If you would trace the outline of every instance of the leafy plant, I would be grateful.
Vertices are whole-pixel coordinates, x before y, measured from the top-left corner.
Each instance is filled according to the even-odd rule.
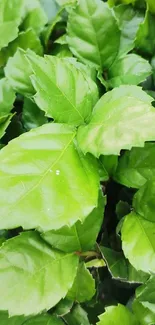
[[[77,0],[0,0],[0,175],[0,324],[5,325],[126,325],[155,325],[155,135],[155,65],[154,61],[155,49],[155,5],[153,0]]]

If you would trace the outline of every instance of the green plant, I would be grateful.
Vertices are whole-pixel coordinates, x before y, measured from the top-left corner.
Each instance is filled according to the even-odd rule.
[[[109,1],[93,0],[0,0],[0,179],[0,325],[120,325],[155,325],[155,202],[155,110],[154,106],[155,90],[155,66],[154,62],[155,46],[155,4],[153,0],[140,1],[132,0]]]

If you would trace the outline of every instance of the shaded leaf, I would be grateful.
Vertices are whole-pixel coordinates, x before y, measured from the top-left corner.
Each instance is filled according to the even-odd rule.
[[[154,15],[152,15],[147,9],[144,22],[141,24],[137,34],[136,40],[135,44],[137,49],[143,53],[149,55],[154,55],[155,51],[155,41],[154,37],[155,31],[155,22]]]
[[[68,325],[79,325],[83,324],[86,325],[90,325],[87,315],[87,314],[83,308],[79,305],[76,305],[72,311],[70,312],[72,313],[67,314],[64,318]]]
[[[47,123],[47,119],[44,114],[44,112],[40,110],[38,106],[31,100],[27,98],[24,98],[24,102],[22,116],[22,121],[23,125],[26,130],[30,130],[33,128],[39,127],[40,126],[46,123]]]
[[[139,214],[147,220],[153,222],[155,222],[155,181],[149,181],[144,184],[135,195],[133,201],[133,206],[137,213]]]

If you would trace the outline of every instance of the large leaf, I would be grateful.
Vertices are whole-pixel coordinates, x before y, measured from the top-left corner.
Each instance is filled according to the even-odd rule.
[[[94,103],[94,91],[92,95],[90,86],[84,74],[72,64],[69,61],[55,57],[49,56],[45,56],[45,58],[42,58],[36,55],[31,52],[27,57],[32,67],[33,72],[33,76],[31,78],[34,87],[37,93],[34,97],[36,103],[41,109],[45,111],[48,117],[53,117],[55,121],[77,125],[83,124],[89,120]],[[96,90],[96,102],[98,98],[98,94],[97,87],[95,84]],[[94,84],[92,80],[90,82]]]
[[[23,125],[26,130],[30,130],[33,128],[39,127],[40,126],[46,123],[47,123],[47,119],[45,116],[43,111],[39,109],[39,108],[31,99],[25,98],[24,97],[24,102],[22,114],[22,121]]]
[[[9,229],[21,226],[25,229],[39,228],[43,231],[60,228],[65,225],[71,226],[78,220],[84,221],[84,220],[97,204],[98,196],[99,179],[98,170],[96,162],[92,156],[84,156],[79,149],[76,143],[75,137],[76,133],[72,127],[61,124],[47,124],[26,133],[15,139],[0,151],[0,181],[1,185],[0,194],[0,229]]]
[[[133,305],[132,304],[133,310],[134,312],[141,325],[153,325],[155,322],[155,313],[150,310],[149,308],[145,308],[137,299],[135,299]]]
[[[88,301],[94,296],[95,292],[95,281],[89,271],[86,267],[84,263],[80,263],[78,269],[77,274],[74,281],[73,285],[69,291],[67,295],[67,297],[68,299],[82,303],[83,302]]]
[[[120,46],[118,56],[119,57],[127,53],[134,48],[134,44],[136,37],[137,32],[140,25],[143,22],[144,16],[143,12],[137,10],[130,5],[123,4],[118,6],[114,7],[114,11],[116,16],[118,20],[118,22],[121,32]]]
[[[0,296],[0,309],[9,311],[10,316],[19,315],[27,315],[36,314],[46,309],[50,309],[52,306],[56,305],[59,300],[64,297],[72,285],[76,274],[78,259],[75,254],[64,254],[60,252],[52,250],[40,237],[36,232],[26,232],[18,236],[6,241],[0,249],[0,284],[3,295]]]
[[[141,57],[135,54],[129,54],[115,61],[113,65],[110,68],[108,72],[108,83],[111,88],[117,87],[124,84],[134,85],[138,85],[139,84],[143,81],[152,73],[152,69],[151,66],[148,61],[147,61]]]
[[[145,93],[140,87],[134,86],[121,86],[116,88],[102,96],[95,106],[92,115],[92,117],[89,124],[85,126],[81,126],[78,131],[78,141],[81,148],[84,153],[90,152],[98,158],[101,154],[106,155],[118,155],[121,149],[130,149],[134,146],[144,147],[144,141],[155,140],[155,130],[154,126],[155,120],[155,108],[151,106],[152,98]],[[144,132],[141,132],[142,128]]]
[[[117,306],[113,306],[107,307],[105,313],[99,316],[100,321],[96,324],[99,325],[118,325],[122,324],[127,325],[138,325],[138,322],[133,314],[124,306],[120,304]]]
[[[134,148],[130,151],[128,151],[120,158],[116,172],[114,176],[114,179],[118,182],[128,187],[139,188],[143,185],[144,185],[147,180],[155,179],[155,144],[153,143],[146,143],[144,147],[145,148]]]
[[[133,283],[143,283],[148,277],[148,275],[143,273],[144,272],[137,272],[133,266],[129,263],[127,259],[125,259],[122,253],[123,252],[117,252],[111,249],[104,247],[101,246],[100,248],[104,259],[106,262],[109,270],[113,278],[124,282]]]
[[[74,55],[87,64],[92,65],[100,69],[107,68],[113,63],[117,55],[119,49],[120,37],[120,32],[112,9],[110,9],[108,5],[100,0],[80,0],[76,8],[72,9],[69,15],[67,30],[68,34],[68,38],[67,38],[69,46]]]
[[[141,24],[137,34],[136,41],[136,46],[138,49],[140,51],[145,54],[150,55],[154,55],[155,51],[155,41],[154,37],[155,31],[155,22],[154,15],[152,15],[147,9],[144,22]]]
[[[8,2],[8,0],[0,0],[0,14],[1,12],[0,19],[0,51],[4,46],[5,48],[8,44],[10,42],[16,38],[18,34],[18,27],[20,24],[23,12],[23,5],[24,1],[22,0],[12,0]]]
[[[31,318],[22,324],[23,325],[64,325],[64,324],[61,320],[54,316],[48,315],[50,314],[44,314],[46,315],[42,314],[44,315],[39,315]],[[8,325],[10,325],[9,323]]]
[[[99,199],[98,207],[93,210],[90,215],[86,218],[84,222],[77,221],[76,224],[71,227],[70,228],[66,226],[60,229],[54,231],[54,230],[49,231],[42,234],[42,236],[46,242],[47,241],[53,247],[65,252],[85,251],[90,250],[94,247],[95,242],[101,227],[102,221],[103,223],[103,218],[105,202],[105,198],[102,197],[102,194],[100,194]]]
[[[149,273],[155,273],[155,223],[148,221],[139,215],[132,211],[125,219],[121,230],[122,236],[122,245],[125,256],[129,259],[130,263],[137,269]]]
[[[30,78],[32,74],[32,70],[28,63],[27,59],[25,58],[25,54],[24,50],[20,49],[18,49],[14,56],[8,60],[8,62],[5,68],[5,74],[11,85],[17,92],[23,95],[30,96],[32,96],[35,92],[32,85]]]
[[[133,202],[133,206],[137,213],[138,213],[146,219],[150,221],[155,222],[155,181],[147,181],[144,186],[140,188],[138,192],[135,194]]]

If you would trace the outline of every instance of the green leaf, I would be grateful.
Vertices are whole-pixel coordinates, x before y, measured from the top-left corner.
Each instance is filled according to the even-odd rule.
[[[84,263],[80,263],[78,269],[77,274],[75,278],[72,286],[67,295],[67,298],[73,301],[76,301],[81,303],[87,301],[88,301],[94,296],[95,292],[95,281],[92,276],[90,272],[87,269]]]
[[[136,45],[136,48],[144,54],[152,56],[155,52],[155,40],[154,36],[155,32],[155,22],[154,15],[152,15],[147,9],[144,22],[141,24],[137,34],[135,45]]]
[[[135,299],[133,305],[132,304],[133,310],[134,312],[141,325],[153,325],[155,322],[155,313],[150,310],[149,308],[145,308],[137,299]]]
[[[9,317],[7,312],[0,311],[0,324],[3,325],[21,325],[25,324],[26,318],[27,317],[21,316],[17,316],[9,318]]]
[[[92,65],[99,69],[109,68],[114,61],[117,55],[119,49],[120,37],[120,33],[117,22],[112,9],[110,9],[108,5],[99,0],[79,0],[78,5],[70,12],[68,20],[67,31],[68,35],[67,40],[70,48],[74,55],[82,61],[87,64]]]
[[[4,78],[0,80],[0,118],[7,117],[12,109],[13,108],[13,104],[15,100],[15,93],[10,85],[10,84],[6,78]],[[1,125],[1,120],[0,123]]]
[[[35,92],[31,82],[30,77],[33,73],[31,68],[29,65],[27,60],[25,56],[25,51],[21,49],[18,49],[14,56],[9,59],[7,64],[5,68],[5,74],[10,83],[13,88],[14,89],[19,93],[26,96],[32,96]]]
[[[114,7],[114,10],[121,32],[120,44],[118,56],[119,58],[123,55],[126,54],[134,48],[135,38],[136,40],[136,35],[140,25],[143,21],[144,19],[144,15],[142,11],[137,10],[131,5],[130,5],[123,4],[118,6]]]
[[[95,160],[91,155],[84,156],[79,149],[75,140],[76,132],[71,126],[60,124],[46,124],[20,136],[12,141],[4,148],[0,152],[0,181],[1,185],[0,194],[0,229],[9,229],[21,226],[25,229],[31,229],[36,228],[45,231],[53,229],[57,229],[66,225],[71,226],[79,219],[82,223],[88,215],[97,205],[98,197],[99,181],[98,168]]]
[[[130,263],[138,270],[143,271],[147,273],[155,273],[155,223],[146,220],[138,214],[131,212],[125,219],[121,230],[122,236],[122,245],[125,256],[129,259]]]
[[[146,143],[144,147],[145,148],[134,148],[130,151],[125,152],[125,154],[120,158],[116,172],[114,176],[114,179],[119,183],[128,187],[139,188],[144,185],[147,180],[155,179],[155,144],[153,143]]]
[[[145,308],[149,308],[150,309],[155,313],[155,294],[154,290],[155,284],[155,277],[153,276],[151,277],[150,277],[146,283],[136,289],[136,297],[138,301],[142,303],[142,304]]]
[[[155,199],[154,201],[155,195],[155,181],[147,181],[144,186],[140,188],[138,192],[135,195],[133,201],[133,206],[137,213],[147,220],[153,222],[155,222],[155,212],[154,214],[155,208]]]
[[[31,78],[34,87],[37,93],[34,97],[36,103],[41,109],[45,111],[47,116],[55,119],[55,121],[77,125],[83,124],[89,120],[94,103],[94,92],[92,95],[90,85],[85,76],[81,71],[73,66],[69,61],[55,57],[50,56],[46,56],[43,58],[40,57],[31,52],[27,57],[32,67],[33,72],[33,76]],[[97,87],[91,79],[91,85],[92,83],[96,90],[96,99],[97,101],[98,92]]]
[[[40,33],[45,25],[48,21],[48,19],[45,12],[40,3],[39,0],[32,0],[34,1],[29,0],[25,0],[25,6],[26,14],[23,22],[22,23],[22,28],[25,30],[32,28],[33,29],[35,33],[40,34]],[[51,3],[51,0],[50,1]]]
[[[112,306],[105,308],[107,310],[103,314],[99,316],[100,321],[96,324],[99,325],[118,325],[122,324],[127,325],[138,325],[138,322],[133,314],[124,306],[120,304],[116,305],[118,306]]]
[[[73,252],[77,251],[81,252],[86,251],[93,249],[94,245],[102,224],[103,220],[105,202],[105,198],[103,198],[101,193],[100,192],[99,198],[98,207],[93,210],[90,215],[86,218],[84,222],[77,221],[75,225],[74,225],[70,228],[66,226],[62,228],[55,231],[53,230],[46,232],[42,234],[43,239],[46,241],[55,248],[65,252]]]
[[[41,5],[45,12],[47,16],[49,21],[51,21],[56,15],[59,9],[59,5],[57,4],[55,0],[39,0]]]
[[[38,37],[32,28],[29,28],[29,29],[23,32],[19,33],[18,37],[12,42],[11,42],[7,48],[2,49],[0,54],[1,56],[1,60],[3,61],[3,65],[5,65],[8,59],[15,54],[18,48],[24,49],[25,50],[30,49],[37,53],[37,54],[42,55],[43,53],[43,48],[40,41]]]
[[[69,313],[73,306],[73,301],[70,300],[66,298],[63,299],[57,304],[55,312],[56,315],[62,317]]]
[[[1,119],[0,120],[0,140],[5,134],[5,132],[10,123],[13,116],[13,114],[8,114],[10,115],[6,116],[4,120],[3,119],[3,123]]]
[[[33,316],[35,317],[31,318],[22,324],[23,325],[64,325],[64,323],[58,318],[54,316],[48,315],[50,314],[44,314],[46,315],[42,314],[44,315]],[[9,323],[8,325],[10,325]]]
[[[27,98],[24,98],[24,102],[22,116],[22,121],[23,125],[26,130],[30,130],[33,128],[39,127],[40,126],[46,123],[47,123],[47,119],[44,114],[44,112],[40,110],[38,106],[31,100]]]
[[[18,28],[21,22],[21,20],[23,12],[23,4],[24,4],[23,0],[10,0],[8,5],[8,0],[1,0],[0,3],[0,14],[1,12],[0,19],[0,51],[4,46],[5,48],[8,44],[10,42],[16,38],[18,34]]]
[[[106,181],[114,174],[117,167],[118,161],[118,156],[110,155],[112,156],[101,156],[99,160],[99,166],[100,178],[102,181]]]
[[[5,242],[0,249],[0,286],[3,293],[0,297],[0,305],[2,310],[8,310],[10,316],[19,315],[30,315],[39,313],[44,310],[47,310],[57,304],[57,302],[65,296],[72,285],[77,271],[78,257],[74,254],[64,254],[60,252],[52,250],[40,237],[36,232],[24,232],[19,236],[15,237]]]
[[[144,81],[152,72],[152,70],[151,66],[148,61],[147,61],[141,57],[135,54],[129,54],[115,61],[113,65],[110,68],[108,72],[108,83],[110,88],[118,87],[119,86],[124,84],[133,85],[137,85]]]
[[[99,268],[107,266],[106,265],[103,259],[94,259],[90,261],[89,261],[85,264],[87,268]]]
[[[141,272],[136,271],[133,267],[128,261],[128,260],[124,258],[124,256],[122,252],[118,252],[113,250],[106,247],[101,246],[100,248],[102,253],[103,257],[107,264],[107,266],[112,276],[112,278],[125,282],[127,282],[131,284],[138,283],[142,283],[148,279],[148,275]]]
[[[130,204],[129,206],[128,202],[122,201],[121,200],[117,203],[116,208],[117,219],[120,220],[126,215],[130,213]]]
[[[154,0],[146,0],[148,4],[148,7],[151,13],[155,14],[155,4]]]
[[[72,313],[67,314],[64,318],[68,325],[90,325],[87,315],[87,314],[83,308],[79,305],[76,305],[72,311],[70,312]]]
[[[60,5],[58,6],[62,6],[70,4],[76,4],[77,0],[56,0],[56,2]]]
[[[121,86],[116,88],[102,96],[95,106],[92,115],[92,117],[89,124],[85,126],[81,126],[78,131],[77,139],[82,150],[85,153],[89,152],[98,157],[102,154],[105,155],[118,155],[122,149],[130,149],[134,146],[144,147],[144,141],[155,140],[155,130],[154,126],[155,120],[155,108],[151,106],[152,98],[143,91],[140,87],[134,86]],[[142,128],[144,132],[141,132]]]

